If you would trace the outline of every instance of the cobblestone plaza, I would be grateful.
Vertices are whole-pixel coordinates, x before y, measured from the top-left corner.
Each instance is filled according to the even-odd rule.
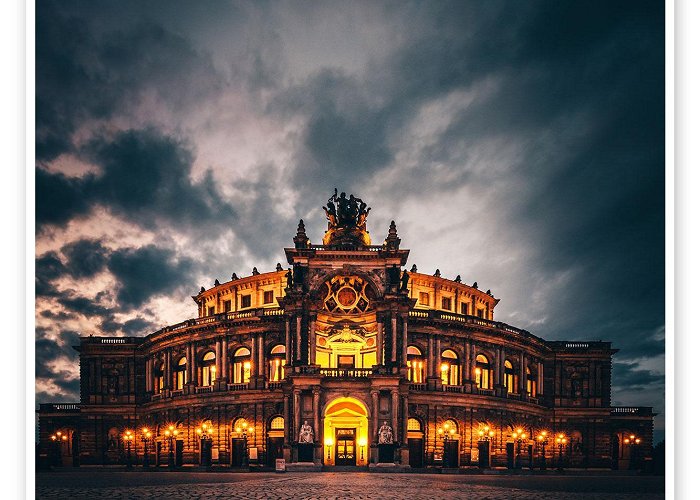
[[[653,500],[663,498],[663,478],[643,476],[538,476],[407,474],[352,473],[326,472],[317,473],[253,474],[231,473],[160,473],[83,471],[77,472],[44,473],[37,476],[36,499],[104,499],[169,498],[188,499],[211,498],[235,498],[306,499],[319,498],[352,499],[400,498],[425,499],[469,498],[488,499],[556,499],[580,500],[624,499]]]

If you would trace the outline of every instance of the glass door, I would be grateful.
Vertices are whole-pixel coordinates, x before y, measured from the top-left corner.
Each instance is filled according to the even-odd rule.
[[[355,441],[356,429],[354,428],[338,428],[336,431],[336,451],[335,464],[340,466],[343,465],[356,465],[356,457],[355,453],[356,445]]]

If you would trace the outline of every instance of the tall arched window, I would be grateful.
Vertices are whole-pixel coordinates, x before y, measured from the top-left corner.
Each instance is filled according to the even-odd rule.
[[[457,354],[453,350],[447,349],[442,352],[441,359],[441,367],[440,365],[442,384],[445,385],[450,385],[452,386],[459,385],[459,366]]]
[[[233,383],[248,383],[250,379],[251,368],[250,355],[250,350],[245,347],[240,347],[235,351],[233,359]]]
[[[528,396],[533,397],[537,397],[537,375],[532,373],[528,366],[526,369],[526,388]]]
[[[477,388],[482,389],[493,389],[493,384],[492,369],[490,363],[484,354],[476,355],[475,380]]]
[[[415,418],[409,418],[408,422],[407,423],[407,430],[410,431],[421,431],[422,429],[421,421]]]
[[[408,373],[408,378],[410,382],[419,384],[424,382],[424,360],[421,352],[416,346],[408,346],[407,351]]]
[[[212,386],[216,377],[216,357],[214,352],[210,351],[205,354],[202,359],[202,364],[201,368],[202,376],[202,386]]]
[[[505,360],[504,365],[504,373],[503,380],[505,388],[506,386],[507,393],[511,394],[516,393],[517,388],[515,371],[513,365],[509,360]]]
[[[164,377],[163,362],[157,362],[154,366],[153,371],[154,393],[157,394],[161,393],[164,387]]]
[[[175,386],[177,390],[183,389],[185,384],[187,383],[187,360],[184,356],[179,359],[177,364],[175,368]]]
[[[270,423],[270,430],[284,430],[284,418],[280,416],[273,418]]]
[[[280,344],[273,347],[270,352],[269,361],[269,381],[274,382],[280,381],[284,379],[284,366],[286,362],[286,351],[285,346]]]

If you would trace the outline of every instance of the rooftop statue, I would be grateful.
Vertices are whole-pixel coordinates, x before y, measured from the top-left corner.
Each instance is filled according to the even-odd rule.
[[[351,194],[348,198],[345,192],[341,192],[339,197],[336,187],[333,194],[328,200],[327,204],[323,207],[328,221],[328,228],[323,240],[324,245],[347,244],[352,244],[353,240],[363,245],[367,245],[371,244],[369,234],[366,228],[366,220],[370,210],[371,210],[362,199]]]

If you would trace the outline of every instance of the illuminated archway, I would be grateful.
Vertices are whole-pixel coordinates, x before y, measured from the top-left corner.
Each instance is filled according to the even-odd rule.
[[[329,465],[353,465],[363,466],[369,463],[368,411],[364,403],[353,397],[340,397],[331,401],[326,407],[324,414],[324,464]]]

